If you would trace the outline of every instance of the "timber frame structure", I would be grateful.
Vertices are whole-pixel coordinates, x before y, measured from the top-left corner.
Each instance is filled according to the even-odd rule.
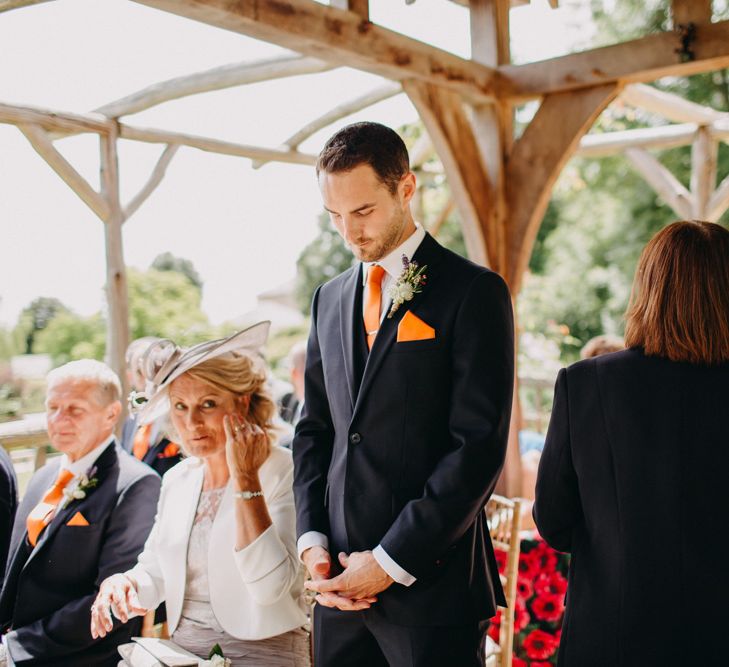
[[[142,4],[284,47],[300,54],[250,63],[237,63],[156,84],[86,114],[0,104],[0,122],[16,125],[32,146],[105,225],[109,314],[107,355],[111,366],[124,378],[124,352],[128,342],[127,291],[122,242],[122,225],[154,191],[180,146],[252,159],[254,168],[275,161],[312,165],[316,157],[298,150],[301,143],[316,132],[357,111],[404,92],[415,105],[428,134],[412,151],[413,168],[420,166],[434,147],[442,163],[453,196],[431,230],[435,233],[454,206],[458,209],[470,258],[503,274],[514,295],[518,294],[553,185],[572,155],[598,156],[621,151],[681,218],[717,219],[729,206],[729,176],[715,188],[717,141],[729,141],[729,116],[643,85],[664,76],[684,76],[729,67],[729,21],[712,22],[711,0],[672,0],[673,30],[614,45],[521,65],[510,64],[509,11],[512,5],[526,4],[530,0],[447,0],[469,8],[472,59],[464,59],[371,22],[368,0],[329,0],[329,6],[308,0],[132,0]],[[123,117],[179,97],[277,78],[321,72],[342,66],[354,67],[388,79],[380,86],[312,121],[276,149],[242,145],[223,140],[136,126],[119,120]],[[164,145],[161,155],[145,186],[126,206],[120,201],[117,141],[121,138]],[[610,134],[586,135],[601,112],[615,99],[659,113],[676,124]],[[99,134],[101,189],[96,192],[53,145],[54,140],[82,132]],[[693,173],[690,190],[677,181],[646,149],[670,147],[692,143]],[[512,429],[506,467],[498,492],[512,497],[522,492],[516,429]],[[514,136],[514,107],[531,99],[542,103],[520,138]],[[0,0],[0,13],[38,4],[49,0]],[[517,400],[512,421],[520,420]]]

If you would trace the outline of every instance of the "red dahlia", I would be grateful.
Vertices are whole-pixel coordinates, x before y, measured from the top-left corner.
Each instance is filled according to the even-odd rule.
[[[546,572],[551,573],[555,571],[558,560],[556,552],[544,542],[540,542],[537,547],[528,552],[528,557],[532,560],[534,570],[538,573]]]
[[[494,551],[497,564],[499,573],[503,573],[506,565],[507,559],[507,553],[502,550],[498,549]]]
[[[529,599],[533,596],[534,592],[534,588],[531,581],[523,577],[518,577],[517,582],[517,597],[525,601]]]
[[[544,660],[552,656],[557,648],[558,642],[554,636],[541,630],[537,629],[531,632],[525,639],[523,643],[523,647],[526,652],[528,657],[532,660]]]
[[[513,655],[512,660],[512,667],[527,667],[527,662]]]
[[[517,600],[515,607],[514,631],[517,633],[527,627],[531,620],[531,618],[523,601]]]
[[[534,589],[537,594],[544,594],[546,593],[560,595],[564,595],[567,590],[567,580],[558,570],[551,573],[543,573],[538,576],[534,583]]]
[[[547,593],[536,597],[531,603],[531,610],[538,619],[550,622],[556,622],[562,615],[564,609],[562,596]]]
[[[518,572],[519,576],[526,579],[531,580],[537,576],[540,570],[538,561],[530,556],[532,552],[527,553],[520,553],[519,557]]]

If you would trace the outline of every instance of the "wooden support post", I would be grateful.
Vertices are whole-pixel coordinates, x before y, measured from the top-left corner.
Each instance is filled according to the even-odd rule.
[[[179,148],[179,145],[167,145],[154,168],[152,173],[149,179],[145,185],[123,210],[123,220],[125,221],[132,216],[154,191],[161,182],[171,161]]]
[[[106,135],[100,136],[101,160],[101,191],[109,208],[109,216],[105,223],[106,263],[107,267],[106,284],[108,314],[107,319],[107,343],[106,358],[109,365],[118,375],[122,384],[123,394],[125,398],[129,390],[126,375],[125,354],[129,341],[128,308],[128,292],[122,240],[122,226],[124,218],[119,196],[119,180],[117,146],[118,132],[115,128]],[[123,420],[119,420],[119,428]]]
[[[679,218],[688,219],[692,218],[693,204],[693,198],[690,192],[680,183],[676,177],[648,152],[642,149],[632,148],[625,151],[626,156],[632,164],[665,203],[670,206]]]
[[[718,146],[711,136],[709,129],[702,126],[699,130],[692,146],[692,166],[691,183],[692,205],[692,217],[701,220],[707,220],[710,199],[716,185]]]
[[[712,0],[672,0],[672,18],[674,27],[680,25],[707,23],[711,22],[712,12]]]

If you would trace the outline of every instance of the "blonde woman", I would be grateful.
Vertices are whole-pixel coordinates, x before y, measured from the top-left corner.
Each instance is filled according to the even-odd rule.
[[[143,422],[153,419],[167,408],[187,457],[164,477],[155,525],[135,567],[104,580],[92,611],[91,635],[102,637],[113,628],[112,605],[122,622],[166,601],[170,636],[178,645],[205,659],[217,643],[235,667],[302,667],[309,664],[308,637],[302,626],[307,620],[300,604],[303,580],[295,544],[295,518],[292,485],[293,466],[290,452],[275,445],[272,424],[276,408],[265,389],[265,375],[255,353],[267,337],[269,323],[264,322],[222,341],[206,343],[184,351],[167,342],[151,351],[156,363],[147,372],[153,379],[142,412]]]

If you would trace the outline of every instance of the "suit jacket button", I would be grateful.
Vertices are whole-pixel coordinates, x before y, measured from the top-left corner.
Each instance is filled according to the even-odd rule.
[[[355,433],[351,434],[349,439],[351,444],[355,445],[360,443],[361,441],[361,436],[360,434],[355,432]]]

